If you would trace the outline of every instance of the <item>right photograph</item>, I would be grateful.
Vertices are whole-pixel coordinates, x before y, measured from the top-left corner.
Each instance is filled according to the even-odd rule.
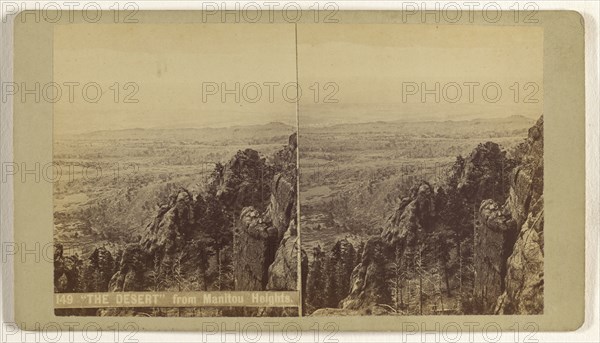
[[[402,315],[542,314],[544,310],[544,230],[543,29],[539,27],[492,26],[354,24],[298,24],[297,29],[297,75],[302,94],[298,103],[298,125],[300,242],[309,260],[303,274],[303,313],[310,316]]]

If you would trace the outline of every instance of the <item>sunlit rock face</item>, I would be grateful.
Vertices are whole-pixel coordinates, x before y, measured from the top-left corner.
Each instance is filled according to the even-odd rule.
[[[506,205],[518,227],[518,235],[507,263],[504,292],[498,300],[495,312],[499,314],[543,314],[544,270],[544,234],[543,177],[544,173],[543,158],[543,116],[529,131],[527,143],[528,149],[520,166],[515,169],[512,180],[510,194]]]

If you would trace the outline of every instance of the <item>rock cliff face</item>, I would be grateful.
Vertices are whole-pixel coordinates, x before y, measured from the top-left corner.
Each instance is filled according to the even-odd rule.
[[[474,258],[475,278],[474,293],[484,313],[493,313],[497,300],[504,290],[505,286],[504,281],[504,277],[506,274],[506,262],[515,241],[516,225],[509,212],[506,207],[499,206],[495,201],[489,199],[482,202],[475,225],[474,247],[475,245]]]
[[[242,212],[234,237],[234,288],[237,290],[264,290],[268,281],[268,269],[274,258],[277,246],[277,230],[273,227],[264,222],[263,215],[251,207],[245,207]]]
[[[142,232],[138,243],[129,244],[118,254],[116,271],[108,284],[108,291],[118,292],[127,291],[140,291],[145,290],[149,283],[148,277],[155,264],[159,265],[166,261],[173,260],[178,253],[189,243],[193,240],[194,235],[199,231],[194,222],[194,213],[195,203],[192,195],[186,189],[180,189],[177,193],[172,195],[168,203],[161,206],[153,219]]]
[[[271,196],[267,215],[270,219],[273,227],[277,229],[278,239],[282,239],[290,224],[291,219],[296,217],[296,188],[295,179],[289,178],[281,174],[277,174],[274,178],[272,184],[272,194]]]
[[[298,269],[298,250],[299,246],[295,220],[291,220],[289,227],[280,243],[273,261],[268,270],[268,283],[266,287],[267,290],[293,290],[298,289],[297,279]],[[308,261],[305,252],[301,249],[302,259],[301,271],[306,271]],[[304,276],[302,280],[307,279]]]
[[[436,216],[436,207],[440,206],[436,202],[436,197],[432,186],[424,181],[420,185],[412,188],[408,197],[403,198],[398,208],[394,213],[387,221],[381,236],[387,243],[394,244],[405,239],[407,235],[415,233],[420,230],[430,229]]]
[[[542,283],[542,264],[541,223],[540,216],[542,187],[542,137],[541,120],[530,130],[527,150],[520,161],[509,159],[496,143],[489,142],[479,145],[466,159],[458,158],[444,186],[435,188],[426,182],[413,187],[384,225],[381,235],[367,241],[361,260],[352,273],[350,294],[341,302],[343,308],[349,310],[360,310],[391,303],[389,292],[392,269],[411,270],[403,277],[414,278],[429,273],[440,273],[430,266],[450,261],[440,253],[447,253],[455,259],[457,254],[462,254],[460,244],[474,246],[473,265],[475,269],[474,296],[485,313],[503,312],[520,313],[534,313]],[[450,297],[449,281],[446,274],[446,289]],[[399,256],[402,262],[394,261],[394,255]],[[516,162],[520,164],[511,175]],[[506,204],[498,205],[498,200]]]
[[[172,253],[185,236],[192,231],[193,219],[193,196],[187,191],[182,189],[171,199],[170,203],[162,206],[153,220],[146,228],[140,240],[141,247],[150,254],[160,251],[167,253]]]
[[[365,245],[362,260],[354,269],[351,276],[351,288],[349,296],[341,301],[342,308],[352,310],[359,310],[369,308],[376,305],[382,301],[389,292],[387,292],[388,285],[385,275],[386,273],[385,268],[387,263],[385,257],[386,253],[389,249],[389,245],[379,237],[367,241]]]
[[[343,308],[354,310],[369,308],[386,302],[389,295],[388,265],[392,260],[397,247],[403,250],[402,254],[409,256],[414,254],[422,242],[427,231],[431,230],[435,224],[436,212],[436,194],[432,186],[426,182],[422,183],[412,188],[408,197],[403,198],[398,208],[388,220],[380,236],[368,240],[365,245],[361,261],[352,272],[350,295],[340,303]]]
[[[257,151],[251,149],[247,149],[237,153],[231,160],[220,169],[209,187],[215,188],[216,198],[218,198],[225,210],[231,212],[239,214],[243,208],[253,203],[255,208],[260,211],[264,211],[264,207],[271,191],[272,167],[266,163],[265,159],[261,157]]]
[[[54,252],[54,278],[55,292],[75,292],[78,287],[78,275],[79,271],[78,258],[71,256],[64,256],[64,249],[62,244],[56,244]]]
[[[523,155],[511,176],[509,196],[502,207],[491,200],[484,201],[480,208],[475,239],[475,296],[480,300],[484,313],[509,314],[538,314],[543,313],[543,160],[543,116],[529,131],[527,141],[522,148]]]
[[[269,205],[263,214],[251,207],[243,208],[234,236],[234,280],[235,290],[298,290],[297,280],[299,247],[296,225],[296,200],[297,196],[296,183],[296,136],[292,135],[288,146],[277,155],[275,163],[279,165],[280,172],[274,176],[270,186],[271,192]],[[302,251],[302,261],[306,264],[306,256]]]
[[[543,232],[544,220],[543,193],[543,116],[529,131],[525,155],[520,166],[516,168],[512,180],[510,194],[506,206],[509,210],[518,227],[518,235],[507,263],[504,292],[498,300],[495,313],[502,314],[543,314],[544,268],[544,236]]]
[[[108,290],[112,292],[137,291],[143,291],[145,288],[145,272],[148,268],[148,253],[137,244],[131,244],[126,247],[122,253],[117,272],[112,277],[108,285]]]
[[[157,287],[180,287],[173,284],[175,268],[180,268],[185,275],[200,275],[191,280],[182,281],[204,289],[267,290],[297,290],[298,240],[296,225],[296,139],[292,134],[288,145],[273,157],[273,161],[269,163],[254,150],[239,151],[226,165],[217,165],[206,187],[205,193],[195,196],[183,188],[172,195],[167,203],[159,208],[155,217],[141,233],[139,242],[127,246],[117,259],[112,276],[107,278],[105,287],[110,291],[131,291]],[[56,263],[56,283],[65,289],[74,287],[69,280],[72,268],[70,261],[62,257],[62,250],[57,250]],[[229,272],[233,279],[228,287],[225,283]],[[239,213],[237,220],[231,214]],[[155,280],[162,276],[166,281]]]

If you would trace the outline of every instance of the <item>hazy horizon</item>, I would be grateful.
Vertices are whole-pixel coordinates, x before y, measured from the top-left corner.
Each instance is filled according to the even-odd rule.
[[[116,129],[94,130],[83,132],[62,133],[55,136],[59,137],[76,136],[88,134],[107,132],[144,130],[142,131],[171,130],[223,130],[240,128],[245,129],[253,127],[263,127],[271,125],[283,125],[297,133],[297,126],[280,122],[270,122],[263,124],[237,125],[219,126],[195,127],[166,127],[162,126],[150,127],[134,127],[122,129]],[[364,125],[382,123],[424,123],[433,122],[437,123],[446,122],[466,122],[478,120],[490,121],[499,120],[505,120],[517,117],[533,122],[540,118],[533,118],[522,115],[515,114],[501,117],[477,117],[469,119],[411,119],[389,120],[379,120],[356,122],[317,124],[308,124],[303,127],[316,128],[323,128],[334,127],[344,125]]]
[[[260,125],[275,122],[304,126],[403,120],[462,120],[520,115],[536,120],[543,111],[543,31],[538,28],[502,26],[494,27],[365,24],[359,25],[298,25],[297,47],[295,43],[294,24],[197,24],[89,25],[59,25],[54,32],[54,81],[60,84],[71,81],[99,83],[104,93],[99,103],[89,103],[76,96],[74,103],[60,101],[54,105],[54,128],[56,135],[137,128],[192,128]],[[281,85],[296,81],[296,67],[303,95],[298,104],[285,100],[277,93],[272,103],[265,95],[256,103],[227,101],[221,102],[218,94],[204,102],[202,98],[203,82],[220,84],[277,82]],[[476,92],[475,102],[468,102],[464,95],[457,103],[427,101],[422,102],[418,94],[403,101],[403,82],[431,85],[467,82],[498,83],[503,93],[498,103],[485,102]],[[528,91],[521,89],[516,103],[510,89],[516,81],[522,89],[527,82],[537,84],[536,103],[522,102]],[[132,90],[123,88],[126,82],[135,82],[139,87],[137,94],[138,104],[121,101]],[[335,83],[338,88],[334,96],[336,104],[323,101],[329,90],[324,88],[325,83]],[[119,101],[113,101],[115,81],[119,86]],[[313,98],[316,83],[319,90],[318,102]]]

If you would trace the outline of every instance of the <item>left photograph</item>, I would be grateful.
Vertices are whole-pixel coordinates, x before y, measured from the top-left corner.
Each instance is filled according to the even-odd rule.
[[[297,162],[296,59],[294,25],[217,24],[61,25],[54,27],[53,79],[55,96],[53,152],[54,272],[55,314],[66,316],[148,316],[152,317],[267,316],[298,316],[302,278],[297,274],[306,259],[298,248],[297,215]]]

